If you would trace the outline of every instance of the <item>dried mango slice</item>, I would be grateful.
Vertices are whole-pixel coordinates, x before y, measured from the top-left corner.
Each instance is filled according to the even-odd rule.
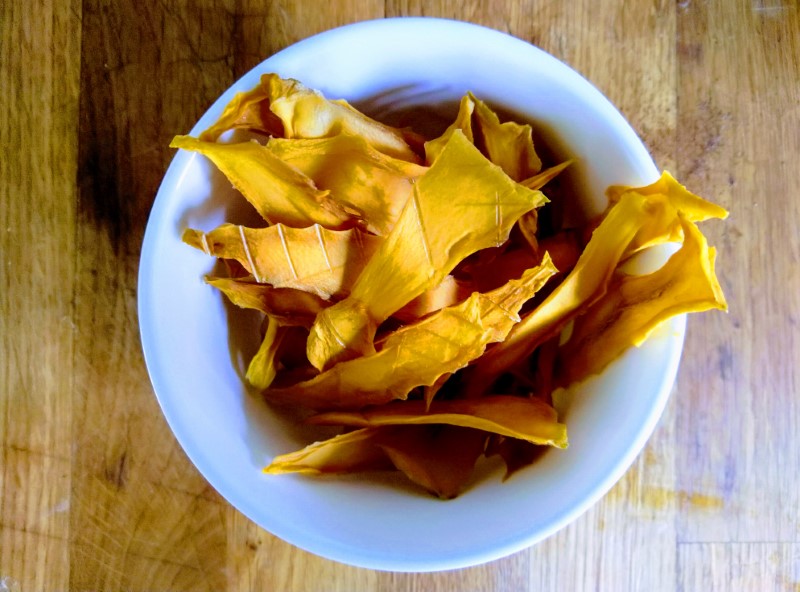
[[[530,355],[540,344],[556,334],[573,318],[604,293],[619,262],[633,239],[648,219],[647,201],[645,197],[635,193],[626,193],[598,226],[572,271],[539,306],[530,313],[512,330],[507,339],[490,350],[469,370],[468,391],[471,396],[479,394],[487,388],[496,377]]]
[[[461,491],[469,479],[476,461],[483,451],[486,435],[480,431],[454,426],[398,426],[394,427],[355,430],[320,442],[316,442],[298,451],[276,456],[263,472],[270,474],[297,473],[311,475],[337,474],[396,468],[401,471],[413,482],[444,499],[451,499]]]
[[[420,178],[397,223],[358,278],[349,297],[322,312],[312,328],[307,348],[308,358],[317,369],[325,369],[335,363],[374,351],[373,340],[378,325],[418,295],[441,282],[462,259],[481,249],[502,244],[508,237],[511,227],[522,214],[546,202],[544,195],[515,183],[497,167],[486,160],[457,129],[434,165]]]
[[[247,381],[252,385],[260,389],[265,389],[269,387],[277,374],[276,355],[285,334],[285,328],[276,320],[267,315],[265,319],[266,329],[261,346],[249,364],[246,374]]]
[[[334,411],[313,416],[307,421],[317,425],[341,425],[360,428],[393,425],[445,424],[478,429],[482,431],[520,439],[536,444],[567,448],[567,430],[564,424],[559,423],[556,411],[549,405],[538,399],[505,395],[490,395],[482,398],[433,401],[427,411],[425,401],[420,400],[398,401],[358,411]]]
[[[647,198],[650,210],[650,217],[628,248],[628,255],[648,247],[670,241],[680,241],[682,237],[682,227],[678,213],[687,220],[693,222],[704,221],[713,218],[724,219],[729,215],[725,209],[690,192],[669,173],[664,171],[659,180],[648,186],[640,187],[612,186],[606,191],[609,202],[609,207],[613,207],[626,193],[634,192]]]
[[[470,93],[462,98],[456,119],[440,137],[425,144],[427,163],[434,163],[455,131],[460,130],[470,142],[474,143],[491,162],[498,165],[515,181],[521,181],[539,173],[541,169],[541,161],[535,151],[532,140],[532,130],[530,125],[522,125],[512,121],[501,123],[496,113],[484,103]]]
[[[318,223],[328,228],[338,229],[355,224],[357,220],[352,212],[348,212],[329,196],[329,192],[318,190],[310,179],[275,156],[270,150],[254,141],[231,144],[221,144],[203,141],[187,136],[176,136],[169,146],[200,153],[210,159],[255,208],[269,224],[281,223],[296,227],[303,227]]]
[[[517,314],[521,307],[556,271],[548,257],[541,266],[527,271],[519,280],[514,280],[494,291],[484,294],[476,292],[461,304],[443,309],[415,323],[393,332],[383,343],[380,352],[339,363],[310,380],[286,388],[265,390],[266,400],[281,404],[296,405],[313,409],[356,408],[367,405],[385,403],[394,399],[404,399],[414,387],[434,385],[441,375],[454,372],[480,356],[487,344],[503,340],[519,318]]]
[[[322,474],[334,474],[372,470],[391,469],[392,465],[382,448],[377,445],[382,430],[362,429],[336,436],[327,440],[314,443],[298,451],[274,457],[270,465],[262,470],[267,474],[297,473],[317,475]]]
[[[569,340],[560,348],[558,380],[561,385],[567,385],[599,372],[632,345],[640,346],[655,328],[666,319],[678,314],[716,309],[727,310],[727,305],[714,271],[715,249],[709,247],[705,238],[694,224],[681,216],[680,220],[684,239],[683,245],[661,268],[650,274],[637,276],[620,276],[613,281],[606,294],[575,321]]]
[[[574,162],[574,159],[570,159],[559,164],[544,170],[524,180],[520,181],[520,183],[531,189],[539,189],[543,187],[548,183],[554,179],[569,166]]]
[[[474,139],[472,129],[472,117],[475,107],[475,103],[470,95],[466,95],[461,98],[458,112],[454,121],[443,133],[440,137],[425,143],[426,162],[430,165],[436,160],[447,144],[455,131],[460,130],[470,143],[474,143]]]
[[[242,308],[258,310],[268,315],[284,326],[302,326],[310,329],[316,315],[330,303],[310,292],[289,288],[275,288],[268,285],[257,283],[252,276],[246,279],[238,279],[218,277],[207,277],[206,282],[223,292],[232,303]]]
[[[532,127],[527,124],[520,124],[510,120],[501,124],[498,115],[484,103],[470,94],[475,104],[475,109],[473,117],[473,124],[475,128],[476,143],[490,160],[501,167],[514,181],[522,181],[540,172],[542,164],[534,148],[532,137]]]
[[[287,227],[280,224],[258,229],[229,224],[225,224],[207,233],[187,228],[182,237],[184,242],[209,254],[217,257],[236,260],[250,272],[258,283],[267,283],[277,288],[294,288],[315,294],[324,299],[347,293],[382,240],[355,229],[340,231],[329,230],[317,225],[299,229]]]
[[[450,425],[437,426],[427,425],[397,426],[382,435],[380,445],[397,469],[403,472],[409,479],[442,499],[452,499],[461,492],[472,474],[474,466],[484,449],[486,438],[486,434],[476,430]]]
[[[275,136],[283,136],[283,125],[279,118],[269,110],[269,85],[265,86],[260,84],[252,90],[236,94],[226,107],[217,121],[200,135],[201,140],[209,142],[215,142],[223,132],[234,129],[246,129],[264,133]]]
[[[266,146],[280,159],[308,176],[318,188],[330,191],[333,199],[344,205],[347,210],[356,212],[369,231],[379,235],[388,234],[394,226],[411,192],[414,181],[426,171],[426,167],[389,156],[380,152],[371,146],[362,138],[346,134],[340,134],[331,138],[291,140],[272,138]]]
[[[314,138],[329,137],[342,133],[361,136],[380,152],[412,162],[418,162],[419,158],[409,144],[421,146],[422,140],[412,132],[387,126],[368,117],[343,100],[328,100],[318,91],[310,89],[293,79],[283,79],[275,73],[261,75],[260,86],[241,97],[237,96],[228,106],[219,121],[203,134],[204,138],[216,138],[222,132],[233,127],[246,127],[246,121],[254,121],[254,129],[287,138]],[[273,118],[265,114],[267,108],[281,124],[282,129],[277,130]]]

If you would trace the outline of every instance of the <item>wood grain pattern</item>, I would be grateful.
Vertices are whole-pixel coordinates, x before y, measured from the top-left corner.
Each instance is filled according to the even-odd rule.
[[[309,0],[193,0],[22,2],[0,2],[0,534],[0,590],[210,590],[253,591],[660,590],[667,591],[800,590],[800,375],[800,245],[797,165],[800,155],[800,9],[792,0],[681,1],[407,0],[316,2]],[[173,153],[166,147],[174,134],[186,131],[225,88],[268,55],[310,35],[350,22],[393,16],[441,16],[479,23],[533,42],[578,69],[616,104],[648,145],[659,167],[671,170],[693,190],[729,207],[732,218],[703,228],[720,251],[719,272],[732,312],[690,318],[684,358],[673,395],[657,430],[632,468],[601,502],[549,540],[505,559],[463,570],[431,574],[383,573],[340,565],[294,548],[252,524],[220,498],[191,465],[167,427],[152,393],[141,354],[136,315],[136,277],[141,241],[153,197]]]

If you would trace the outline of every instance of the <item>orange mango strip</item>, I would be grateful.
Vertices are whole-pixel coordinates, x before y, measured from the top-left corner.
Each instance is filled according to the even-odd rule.
[[[545,203],[546,199],[541,192],[530,190],[516,183],[482,156],[457,129],[434,165],[419,179],[397,223],[358,277],[349,297],[322,312],[313,326],[308,340],[307,355],[313,365],[321,371],[338,362],[374,352],[373,339],[378,326],[391,315],[420,294],[442,282],[461,260],[479,250],[505,242],[513,225],[522,214]]]
[[[283,326],[302,326],[308,328],[312,325],[316,315],[330,303],[310,292],[289,288],[275,288],[269,285],[256,283],[251,276],[246,279],[238,279],[218,277],[207,277],[206,282],[221,291],[234,304],[242,308],[258,310],[270,316]]]
[[[293,288],[310,292],[326,300],[332,296],[346,294],[383,239],[356,230],[334,231],[316,225],[305,228],[291,228],[278,224],[265,228],[250,228],[229,224],[224,224],[208,233],[188,228],[182,238],[184,242],[211,255],[226,259],[235,259],[255,278],[256,282],[270,284],[277,288]]]
[[[480,396],[491,384],[495,378],[529,356],[542,343],[560,332],[565,325],[604,293],[617,266],[628,246],[649,217],[644,196],[629,192],[609,212],[595,231],[572,271],[538,307],[531,312],[512,330],[507,339],[490,350],[470,368],[465,378],[467,396]]]
[[[340,229],[347,226],[353,226],[357,221],[356,216],[331,199],[328,192],[317,189],[309,178],[282,161],[266,148],[254,141],[231,144],[204,142],[188,136],[176,136],[170,146],[200,153],[210,159],[265,220],[271,224],[281,223],[297,227],[303,227],[318,223],[328,228]]]
[[[334,411],[313,416],[308,419],[310,423],[318,425],[340,425],[359,428],[398,425],[446,424],[477,429],[486,432],[524,440],[535,444],[566,448],[568,443],[566,426],[558,422],[557,413],[551,406],[538,399],[505,395],[489,395],[480,398],[433,401],[426,412],[426,401],[418,400],[398,401],[359,411]]]
[[[315,475],[324,474],[335,474],[370,470],[391,469],[392,465],[385,453],[378,445],[382,430],[363,429],[350,432],[322,441],[314,443],[300,450],[274,457],[269,465],[262,470],[267,474],[297,473]]]
[[[266,147],[282,160],[308,176],[319,189],[328,190],[332,198],[350,211],[355,212],[369,231],[379,235],[386,235],[391,231],[411,193],[414,181],[427,171],[426,167],[389,156],[378,151],[362,138],[346,134],[340,134],[329,138],[292,140],[272,138]]]
[[[260,389],[265,389],[269,387],[277,374],[276,355],[285,334],[285,328],[275,319],[267,315],[265,319],[266,329],[261,346],[250,362],[246,374],[246,380],[252,385]]]
[[[556,271],[548,257],[540,267],[528,270],[519,280],[513,280],[497,290],[484,294],[476,292],[461,304],[443,309],[411,325],[406,326],[389,335],[378,352],[339,363],[310,380],[280,389],[274,388],[264,391],[266,400],[279,404],[299,406],[314,409],[357,408],[367,405],[385,403],[394,399],[405,399],[411,390],[420,386],[432,386],[443,375],[457,371],[482,354],[487,344],[503,340],[519,319],[518,310]]]
[[[727,305],[714,271],[715,249],[709,247],[705,238],[693,223],[681,217],[684,245],[659,269],[647,275],[621,276],[615,278],[606,294],[576,319],[569,339],[559,350],[558,383],[564,387],[601,371],[629,347],[641,345],[660,323],[675,315],[714,309],[727,310]]]
[[[413,482],[444,499],[454,498],[461,490],[471,475],[475,462],[483,451],[487,435],[479,431],[455,426],[410,425],[359,429],[320,442],[316,442],[298,451],[276,456],[263,472],[270,474],[297,473],[311,475],[336,474],[396,468],[401,471]]]

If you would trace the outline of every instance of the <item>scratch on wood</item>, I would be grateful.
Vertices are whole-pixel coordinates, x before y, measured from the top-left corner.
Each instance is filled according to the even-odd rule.
[[[127,479],[127,451],[123,451],[119,457],[116,465],[106,467],[104,474],[106,480],[118,489],[121,489],[125,487]]]

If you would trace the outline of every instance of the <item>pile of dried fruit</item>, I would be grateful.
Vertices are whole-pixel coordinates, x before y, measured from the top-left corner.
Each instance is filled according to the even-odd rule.
[[[727,211],[689,192],[667,173],[649,187],[609,187],[607,210],[586,228],[560,228],[546,213],[553,205],[541,190],[570,163],[543,169],[528,125],[501,121],[488,106],[470,94],[462,99],[457,117],[440,137],[427,141],[415,133],[378,123],[341,100],[333,101],[295,81],[269,74],[251,91],[237,95],[220,117],[199,139],[177,136],[171,146],[197,152],[211,160],[267,222],[262,229],[225,224],[211,231],[185,230],[184,242],[228,263],[229,276],[206,278],[236,305],[263,312],[263,343],[248,367],[247,380],[262,390],[267,401],[313,411],[309,423],[345,426],[343,434],[273,459],[266,472],[335,473],[394,468],[437,495],[448,499],[460,493],[480,455],[501,455],[510,473],[532,462],[541,446],[567,447],[567,432],[550,403],[553,390],[598,373],[630,346],[641,344],[658,324],[672,315],[727,307],[714,272],[714,255],[695,223],[710,218],[725,218]],[[682,245],[662,267],[645,275],[628,275],[622,266],[640,251],[667,241]],[[219,141],[231,129],[248,129],[252,138],[236,143]]]

